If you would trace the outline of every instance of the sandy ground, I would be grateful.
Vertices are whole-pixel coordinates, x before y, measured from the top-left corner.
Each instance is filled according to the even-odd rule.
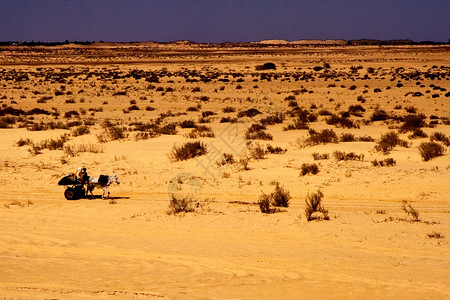
[[[10,49],[1,54],[0,102],[3,109],[9,106],[26,111],[37,108],[59,113],[59,117],[41,114],[17,116],[9,128],[0,129],[0,299],[139,299],[158,298],[181,299],[448,299],[450,295],[450,158],[448,145],[443,156],[423,162],[417,147],[429,137],[409,139],[410,132],[399,135],[410,144],[408,148],[396,146],[388,156],[374,150],[377,140],[385,133],[398,130],[402,123],[393,120],[368,122],[376,108],[400,116],[408,115],[404,108],[413,107],[425,116],[427,125],[435,119],[437,124],[421,128],[429,136],[438,131],[449,137],[450,47],[372,47],[326,48],[246,53],[229,51],[185,54],[176,58],[159,53],[157,58],[132,56],[133,63],[126,63],[106,49],[96,49],[96,57],[105,56],[95,64],[91,56],[65,56],[57,49],[49,55],[31,51],[33,57],[42,56],[42,63],[24,64],[17,61],[24,54]],[[308,126],[314,130],[332,129],[339,135],[343,133],[373,137],[373,142],[343,142],[301,147],[298,141],[308,137],[308,130],[282,130],[295,119],[289,116],[289,97],[314,114],[324,109],[334,113],[348,110],[349,105],[362,105],[366,110],[360,117],[350,116],[360,128],[339,128],[326,123],[327,115],[321,115]],[[248,152],[244,133],[251,125],[276,112],[284,112],[286,117],[283,123],[267,126],[266,132],[274,137],[269,141],[252,141],[288,149],[284,154],[267,154],[264,159],[249,159],[249,170],[243,170],[236,164],[218,168],[215,162],[224,153],[232,153],[236,159]],[[101,153],[84,152],[72,156],[62,150],[41,150],[39,154],[31,154],[27,145],[18,148],[17,140],[30,138],[34,143],[72,133],[69,129],[27,130],[32,124],[73,121],[88,122],[91,133],[71,138],[65,145],[89,145],[102,149]],[[82,164],[91,176],[116,173],[121,184],[110,186],[111,198],[103,201],[97,188],[95,199],[65,200],[63,187],[57,182]],[[141,140],[134,140],[133,122],[150,122],[170,110],[174,115],[162,119],[162,124],[189,120],[211,127],[216,137],[193,139],[185,137],[192,129],[177,127],[177,134]],[[168,182],[185,172],[198,179],[202,187],[196,192],[196,212],[169,214]],[[290,205],[271,214],[263,214],[256,203],[261,194],[274,191],[274,182],[279,182],[291,195]],[[207,145],[208,154],[184,161],[170,162],[169,155],[173,146],[200,139]],[[324,193],[323,204],[329,212],[330,220],[308,221],[305,216],[305,197],[319,189]],[[128,128],[128,138],[100,143],[96,135],[103,133],[102,123],[106,118]],[[335,150],[364,154],[364,160],[336,161],[332,154]],[[220,123],[223,117],[236,118],[238,111],[257,108],[262,114],[252,117],[240,117],[237,123]],[[407,201],[419,212],[420,222],[414,222],[402,209],[402,201]],[[126,75],[134,72],[156,72],[160,82],[152,82]],[[319,174],[299,176],[303,163],[318,163]],[[389,158],[396,160],[395,167],[374,167],[371,161]],[[277,70],[256,71],[255,66],[274,61]],[[313,70],[327,62],[334,77],[324,79],[325,70]],[[330,154],[330,159],[313,161],[313,152]],[[203,124],[198,121],[206,110],[215,113]],[[415,72],[421,72],[420,79],[404,79]],[[260,78],[261,73],[272,74],[270,82]],[[80,116],[64,117],[68,111],[78,111]],[[225,113],[223,107],[234,107],[235,112]],[[354,73],[349,73],[352,66],[362,66]],[[409,92],[421,92],[423,96],[413,97]],[[201,82],[202,75],[213,79],[207,82]],[[42,103],[37,101],[45,96],[52,97]],[[201,104],[199,111],[186,110]],[[24,73],[29,80],[19,80]],[[134,104],[139,110],[129,109]]]

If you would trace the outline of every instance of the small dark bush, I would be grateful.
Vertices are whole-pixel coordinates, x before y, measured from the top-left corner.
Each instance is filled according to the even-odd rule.
[[[82,135],[89,134],[90,132],[90,130],[88,126],[82,125],[84,126],[81,126],[73,128],[71,132],[74,137],[80,136]]]
[[[284,188],[280,186],[278,182],[277,181],[275,188],[275,190],[271,195],[273,202],[274,206],[279,207],[288,207],[289,205],[289,201],[291,198],[289,191],[285,190]]]
[[[65,112],[64,117],[65,118],[71,118],[73,116],[79,116],[79,112],[74,110],[69,111]]]
[[[302,176],[306,176],[304,175],[310,174],[314,175],[318,173],[319,172],[319,168],[317,164],[313,163],[314,164],[303,163],[301,167],[301,171],[300,174]]]
[[[263,125],[259,124],[252,124],[247,130],[244,135],[244,138],[247,139],[267,140],[272,140],[273,138],[274,137],[270,134],[262,130],[266,129],[267,128]]]
[[[402,132],[414,131],[415,130],[425,126],[425,121],[426,116],[422,114],[411,114],[404,117],[404,122],[401,127],[400,130]]]
[[[287,150],[288,149],[284,149],[278,146],[273,147],[273,146],[269,144],[269,145],[266,146],[266,153],[273,154],[284,154]]]
[[[194,206],[193,200],[186,197],[182,198],[178,198],[171,194],[171,198],[169,204],[169,213],[172,213],[177,214],[183,212],[191,212],[195,211]]]
[[[276,210],[276,208],[271,208],[271,205],[278,207],[289,207],[289,202],[291,198],[289,191],[280,186],[280,184],[276,181],[275,191],[269,194],[262,193],[257,203],[263,213],[274,213]]]
[[[97,138],[99,142],[106,142],[112,140],[116,140],[123,139],[128,137],[128,134],[126,133],[126,129],[125,127],[117,126],[109,126],[111,127],[106,127],[103,132],[97,135]]]
[[[410,113],[411,114],[416,114],[417,112],[417,108],[416,108],[412,106],[408,106],[410,107],[406,107],[404,108],[406,112]]]
[[[273,115],[265,117],[260,120],[260,123],[264,125],[272,125],[276,124],[283,123],[284,119],[284,117],[283,113],[279,112]]]
[[[258,202],[258,204],[262,213],[266,213],[266,214],[275,212],[275,209],[271,209],[270,204],[271,206],[271,195],[268,195],[264,193],[263,192],[259,198]]]
[[[407,137],[410,139],[425,138],[429,136],[423,131],[424,130],[419,129],[414,129],[413,133]]]
[[[351,128],[358,128],[360,127],[342,113],[340,116],[333,114],[328,118],[326,119],[326,123],[329,125],[335,125],[336,127]]]
[[[26,139],[20,138],[16,143],[17,146],[20,147],[27,145],[32,145],[33,143],[31,139],[27,138]]]
[[[270,62],[266,63],[262,65],[259,65],[255,66],[255,69],[258,70],[274,70],[276,69],[276,65],[274,63]]]
[[[192,158],[203,155],[207,153],[207,145],[199,141],[194,141],[196,142],[187,142],[184,144],[178,147],[179,146],[174,145],[170,154],[169,155],[169,159],[173,162],[174,162],[191,159]]]
[[[332,114],[332,113],[325,109],[320,110],[318,113],[320,116],[331,116]]]
[[[372,122],[379,121],[383,121],[388,119],[389,117],[388,115],[384,110],[376,109],[371,116],[370,119]]]
[[[217,114],[212,111],[203,111],[202,113],[202,117],[204,118]]]
[[[372,161],[373,166],[377,167],[380,166],[380,167],[387,166],[394,166],[396,165],[396,161],[392,158],[387,158],[383,160],[376,160],[376,159]]]
[[[333,155],[337,161],[356,160],[363,161],[364,159],[364,154],[362,154],[358,155],[353,152],[346,153],[346,152],[339,151],[335,151],[334,150]]]
[[[216,163],[219,167],[222,166],[229,164],[231,164],[235,163],[235,160],[233,154],[227,153],[223,153],[221,158],[216,161]]]
[[[358,141],[363,142],[374,142],[375,140],[375,139],[369,136],[361,136],[357,138]]]
[[[199,125],[191,131],[188,135],[189,138],[196,138],[203,137],[214,138],[215,136],[214,132],[212,131],[211,127],[210,127],[203,125]]]
[[[354,135],[350,133],[344,133],[342,134],[341,134],[340,138],[340,142],[352,142],[356,141],[356,139]]]
[[[247,110],[239,112],[237,115],[237,117],[241,118],[242,117],[253,117],[261,113],[260,111],[254,108],[252,108]]]
[[[181,122],[180,125],[181,128],[195,128],[197,126],[194,120],[185,120]]]
[[[236,111],[237,110],[233,107],[228,106],[226,107],[225,107],[221,110],[225,113],[231,113]]]
[[[314,160],[324,160],[329,159],[329,154],[323,153],[325,154],[320,154],[316,152],[315,151],[312,155]]]
[[[238,119],[236,118],[226,117],[222,117],[220,121],[220,123],[228,123],[226,122],[233,123],[237,123],[238,121]]]
[[[441,144],[434,142],[424,142],[419,145],[419,151],[421,156],[424,161],[427,161],[435,157],[436,157],[444,155],[445,150],[443,146]]]
[[[27,130],[32,131],[42,131],[50,129],[48,128],[50,127],[46,124],[42,123],[33,123],[29,126],[27,126]]]

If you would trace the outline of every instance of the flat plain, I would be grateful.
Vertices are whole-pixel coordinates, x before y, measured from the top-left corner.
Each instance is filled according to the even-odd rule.
[[[181,299],[382,299],[448,299],[450,295],[450,153],[450,46],[363,46],[211,45],[180,43],[167,43],[69,45],[50,47],[0,47],[0,299],[137,299],[158,298]],[[98,188],[93,197],[70,201],[64,198],[64,188],[56,183],[82,166],[93,176],[117,174],[121,185],[110,185],[111,198],[102,200]],[[321,211],[305,214],[307,196],[322,194]],[[187,200],[191,212],[175,212],[170,202]],[[285,206],[274,206],[274,190],[289,198]],[[263,199],[269,199],[267,212],[261,212]]]

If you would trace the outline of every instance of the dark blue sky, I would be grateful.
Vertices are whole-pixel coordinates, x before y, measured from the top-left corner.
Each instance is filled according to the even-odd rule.
[[[385,40],[394,39],[411,39],[415,41],[440,41],[447,42],[450,38],[450,0],[258,0],[88,0],[0,0],[0,41],[123,41],[155,41],[164,42],[180,40],[189,40],[197,42],[233,42],[256,41],[267,39],[284,39],[288,40],[311,39],[360,39],[364,38]]]

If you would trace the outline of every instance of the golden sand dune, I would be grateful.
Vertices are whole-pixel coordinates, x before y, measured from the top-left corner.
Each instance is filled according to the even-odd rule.
[[[311,49],[248,49],[202,50],[179,42],[185,53],[143,50],[138,47],[103,47],[9,48],[0,53],[0,105],[0,298],[13,299],[135,299],[159,298],[180,299],[327,299],[331,298],[370,299],[447,299],[450,295],[449,247],[450,225],[450,160],[449,47],[358,47]],[[75,171],[83,165],[91,176],[118,174],[121,185],[110,185],[111,199],[101,200],[99,189],[94,190],[95,196],[72,201],[64,199],[64,186],[56,185],[62,177]],[[269,213],[261,213],[260,200],[274,192],[277,185],[291,196],[288,207],[269,206]],[[318,219],[307,221],[305,197],[321,191],[323,211],[311,214]],[[169,206],[169,195],[175,195],[177,201],[191,200],[191,212],[175,213]],[[180,147],[199,140],[196,150],[174,151]],[[382,137],[395,144],[383,152]],[[203,154],[186,160],[176,160],[192,154]]]

